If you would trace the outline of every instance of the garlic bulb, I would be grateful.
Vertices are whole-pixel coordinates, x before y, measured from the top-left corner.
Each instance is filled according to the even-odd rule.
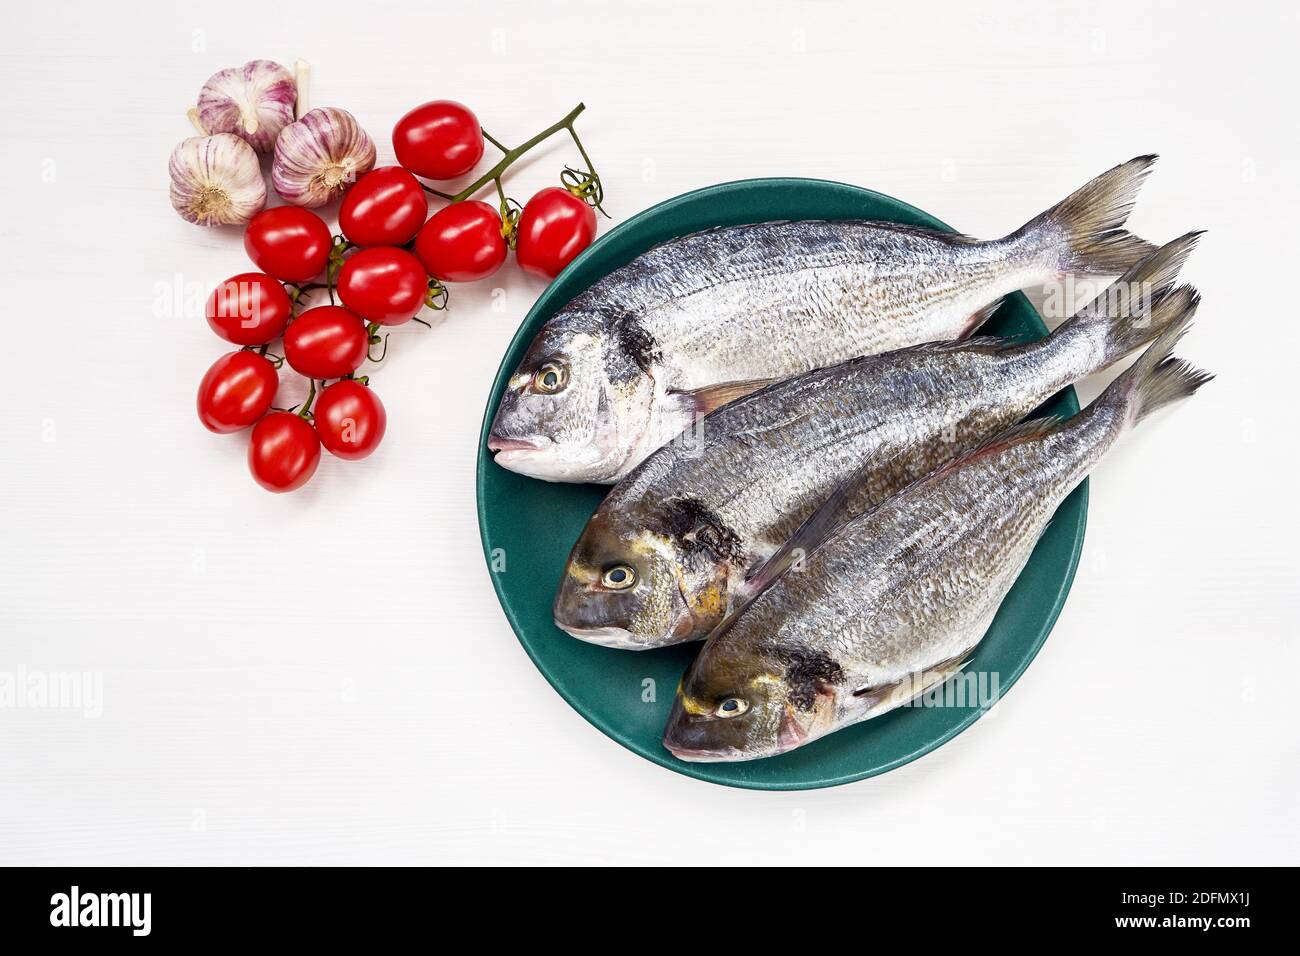
[[[341,195],[362,175],[374,166],[376,155],[375,143],[347,111],[336,108],[317,108],[283,129],[275,145],[271,179],[278,194],[290,203],[311,208],[320,206]]]
[[[238,136],[260,153],[270,152],[282,128],[294,121],[294,109],[297,96],[297,86],[293,77],[282,65],[269,60],[254,60],[241,67],[222,70],[210,77],[199,93],[197,111],[199,123],[207,134],[230,133]]]
[[[184,139],[172,152],[169,164],[171,181],[170,196],[173,207],[188,221],[205,225],[244,224],[265,206],[267,194],[257,155],[250,145],[235,135],[222,133],[214,135]]]

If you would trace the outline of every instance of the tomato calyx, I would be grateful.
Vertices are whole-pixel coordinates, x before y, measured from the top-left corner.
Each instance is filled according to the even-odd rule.
[[[522,214],[523,206],[516,200],[506,195],[499,180],[497,186],[500,201],[499,208],[502,223],[500,232],[510,250],[515,250],[517,241],[519,219]]]
[[[439,280],[431,276],[428,281],[427,291],[424,301],[426,307],[435,311],[440,311],[447,308],[449,299],[449,292],[445,284]],[[428,323],[415,316],[415,321],[420,321],[428,327]]]
[[[283,365],[285,361],[284,357],[268,351],[270,343],[259,346],[244,346],[240,351],[246,351],[253,352],[264,358],[278,371]]]
[[[608,214],[603,208],[602,203],[604,198],[603,187],[600,179],[594,170],[582,170],[566,165],[560,176],[562,185],[572,194],[597,210],[608,219]]]
[[[329,254],[327,268],[327,287],[331,304],[336,304],[335,291],[338,275],[345,261],[346,252],[358,247],[341,234],[333,237],[333,243]]]
[[[270,411],[286,412],[295,414],[310,422],[315,419],[313,405],[317,397],[318,387],[318,381],[314,379],[306,379],[309,383],[309,393],[303,402],[284,408],[272,406]],[[370,375],[357,375],[353,373],[333,380],[333,383],[344,381],[352,381],[359,385],[368,387],[370,382]],[[319,382],[319,391],[323,392],[332,380],[322,379]]]
[[[374,364],[380,364],[386,356],[389,334],[385,333],[382,337],[376,333],[381,327],[381,323],[371,322],[366,326],[367,342],[367,360]],[[372,347],[382,342],[382,349],[380,355],[376,357],[372,355]],[[352,376],[345,376],[346,379]]]
[[[312,291],[318,289],[327,288],[328,283],[297,283],[286,282],[282,283],[289,297],[292,306],[296,310],[303,296]]]

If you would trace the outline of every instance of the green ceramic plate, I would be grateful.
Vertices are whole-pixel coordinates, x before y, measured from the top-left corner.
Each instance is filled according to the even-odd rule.
[[[613,229],[579,257],[546,289],[524,320],[505,355],[488,398],[478,452],[477,497],[481,535],[493,583],[510,624],[538,669],[568,703],[602,732],[647,759],[680,773],[719,784],[762,789],[802,789],[838,785],[885,772],[931,751],[972,724],[983,711],[979,705],[902,708],[779,757],[740,763],[685,763],[669,755],[659,740],[678,681],[697,651],[697,644],[630,653],[579,642],[553,626],[552,599],[570,548],[607,489],[602,486],[554,484],[530,479],[496,466],[486,449],[487,432],[504,386],[537,331],[555,312],[601,277],[662,241],[711,227],[785,219],[871,219],[948,229],[942,222],[902,202],[865,189],[827,181],[799,179],[761,179],[712,186],[663,202]],[[970,674],[995,676],[1003,694],[1023,672],[1045,640],[1061,608],[1075,572],[1085,529],[1087,494],[1086,482],[1063,503],[966,670]],[[984,331],[1031,341],[1047,329],[1026,298],[1016,293],[991,319]],[[1067,415],[1079,410],[1075,393],[1069,388],[1043,407],[1050,412]]]

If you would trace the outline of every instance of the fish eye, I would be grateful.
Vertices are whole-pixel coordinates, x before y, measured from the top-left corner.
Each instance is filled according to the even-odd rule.
[[[545,362],[535,373],[532,382],[532,386],[534,390],[543,394],[553,394],[560,391],[567,385],[568,377],[568,369],[564,364],[557,362]]]
[[[718,705],[715,711],[716,716],[722,718],[729,718],[738,716],[746,712],[749,707],[748,703],[743,698],[733,697],[728,697],[721,701]]]
[[[602,586],[612,590],[623,590],[631,587],[636,581],[636,572],[632,567],[626,564],[619,564],[612,566],[605,570],[602,576]]]

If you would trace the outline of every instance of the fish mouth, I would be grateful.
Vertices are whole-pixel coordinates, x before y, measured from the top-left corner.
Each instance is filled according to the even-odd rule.
[[[601,646],[627,650],[645,650],[647,645],[635,641],[627,629],[613,626],[593,627],[584,628],[566,624],[556,619],[556,626],[571,636],[583,641]]]
[[[729,747],[722,750],[710,750],[687,747],[675,744],[666,738],[663,742],[665,747],[674,757],[687,762],[701,763],[730,762],[749,759],[749,756],[734,748]]]
[[[555,443],[544,437],[510,437],[490,435],[487,447],[497,465],[506,469],[526,476],[548,481],[569,480],[563,460],[556,457]]]
[[[544,445],[543,439],[536,438],[508,437],[490,434],[487,443],[488,451],[495,452],[539,451]]]

